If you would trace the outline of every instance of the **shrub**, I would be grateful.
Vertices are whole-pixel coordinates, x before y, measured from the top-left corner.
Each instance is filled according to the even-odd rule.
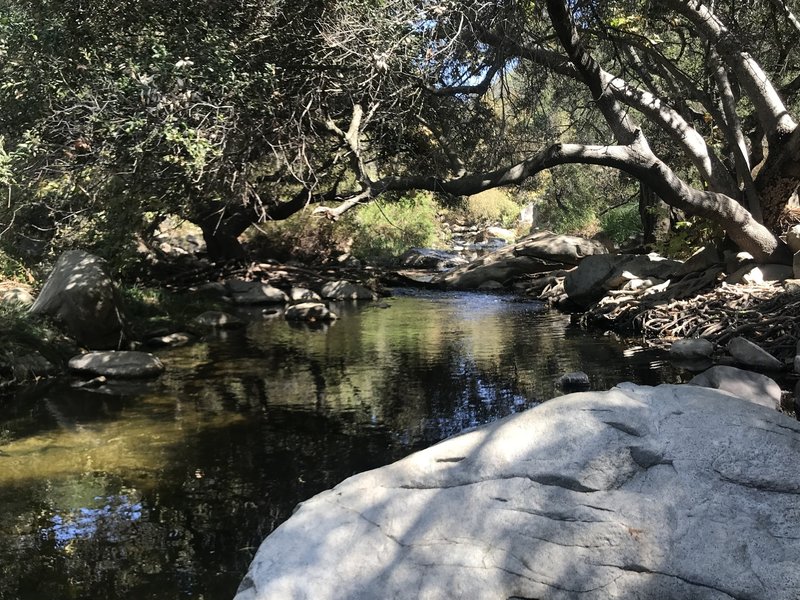
[[[349,223],[342,224],[349,229],[353,240],[351,253],[356,257],[368,263],[390,263],[411,247],[426,247],[435,246],[437,242],[437,204],[430,193],[420,192],[403,196],[375,201],[360,208]]]
[[[495,188],[467,197],[463,204],[462,212],[464,220],[469,223],[488,224],[493,224],[497,223],[506,228],[513,227],[519,217],[520,207],[512,198],[508,189]]]
[[[638,203],[634,203],[628,204],[611,209],[601,216],[600,220],[602,229],[614,242],[621,244],[636,235],[642,234],[642,225],[638,207]]]

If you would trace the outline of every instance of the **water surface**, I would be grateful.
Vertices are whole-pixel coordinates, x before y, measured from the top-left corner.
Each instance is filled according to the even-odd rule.
[[[554,382],[566,371],[589,372],[594,389],[605,389],[621,381],[655,384],[675,377],[656,354],[636,351],[630,342],[570,327],[568,316],[544,310],[543,305],[483,294],[403,295],[374,303],[333,306],[342,318],[329,327],[314,330],[250,311],[251,321],[245,330],[215,335],[194,345],[158,353],[168,370],[157,382],[108,386],[95,390],[80,390],[62,381],[0,401],[0,599],[230,599],[261,540],[290,515],[294,505],[358,472],[381,466],[460,431],[523,410],[559,394]]]

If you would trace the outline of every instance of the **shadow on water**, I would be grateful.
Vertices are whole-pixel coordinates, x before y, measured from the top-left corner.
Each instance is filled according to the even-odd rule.
[[[582,370],[589,373],[594,389],[604,389],[624,380],[653,384],[676,377],[653,355],[630,351],[630,344],[570,327],[568,318],[533,303],[520,303],[489,295],[447,294],[434,297],[403,295],[375,304],[334,306],[341,319],[324,329],[295,328],[280,319],[254,319],[244,331],[220,334],[201,343],[160,353],[168,372],[156,382],[77,391],[64,382],[10,399],[0,406],[0,600],[36,598],[231,598],[260,541],[289,515],[296,504],[358,472],[381,466],[460,431],[525,409],[558,394],[554,381],[564,372]]]

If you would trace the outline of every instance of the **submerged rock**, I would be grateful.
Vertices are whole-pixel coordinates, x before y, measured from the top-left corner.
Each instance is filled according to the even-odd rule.
[[[148,353],[135,351],[109,351],[107,352],[92,352],[76,356],[70,359],[68,365],[69,369],[75,373],[112,378],[145,378],[159,376],[164,370],[164,366],[158,358]]]
[[[233,329],[242,327],[246,324],[242,320],[235,316],[221,311],[206,311],[193,319],[192,324],[194,328],[201,329]]]
[[[680,598],[794,600],[800,587],[800,470],[800,424],[784,415],[715,390],[692,386],[626,386],[609,391],[567,395],[439,444],[386,467],[359,474],[301,504],[292,517],[271,534],[259,548],[235,600],[263,600],[275,598],[354,599],[545,598],[549,599]]]

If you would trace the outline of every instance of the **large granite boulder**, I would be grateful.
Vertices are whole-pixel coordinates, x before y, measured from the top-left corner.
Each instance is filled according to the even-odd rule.
[[[477,289],[483,283],[490,280],[504,283],[517,276],[555,270],[566,266],[571,267],[576,265],[587,256],[605,254],[608,250],[599,242],[574,236],[559,235],[546,231],[540,231],[524,238],[516,244],[508,246],[479,258],[467,265],[445,273],[434,279],[434,282],[449,288],[460,289]]]
[[[683,263],[661,257],[655,254],[641,255],[622,254],[618,255],[606,255],[592,255],[583,260],[577,268],[567,274],[564,283],[565,290],[570,300],[577,305],[586,308],[604,296],[607,291],[620,287],[631,280],[653,278],[661,280],[668,280],[680,269]]]
[[[568,395],[444,442],[391,465],[355,476],[306,502],[262,544],[240,586],[236,600],[263,600],[276,598],[367,599],[532,598],[554,600],[568,599],[663,598],[796,600],[800,586],[800,424],[784,415],[715,390],[691,386],[640,387],[627,384],[609,391]]]
[[[29,311],[33,314],[49,315],[62,323],[68,333],[81,345],[91,349],[108,349],[118,347],[121,341],[123,326],[123,311],[112,281],[107,273],[105,262],[98,257],[80,250],[65,251],[58,259],[50,275]]]

